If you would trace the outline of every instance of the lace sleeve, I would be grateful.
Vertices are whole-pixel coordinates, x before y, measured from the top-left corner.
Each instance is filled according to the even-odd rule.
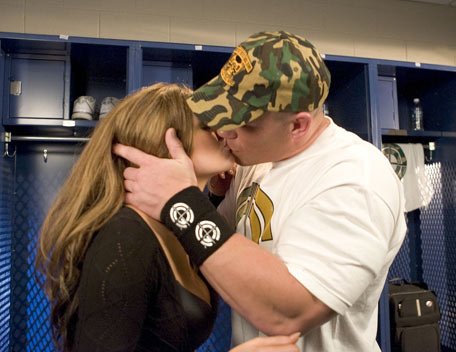
[[[162,258],[158,254],[158,243],[147,227],[137,219],[133,219],[123,216],[117,216],[101,229],[90,246],[84,262],[82,276],[78,294],[80,298],[76,333],[73,346],[73,351],[133,351],[141,335],[141,328],[147,312],[148,301],[153,300],[160,285],[159,265],[154,262]]]

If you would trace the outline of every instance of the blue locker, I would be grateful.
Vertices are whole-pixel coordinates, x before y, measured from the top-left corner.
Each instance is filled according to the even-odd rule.
[[[9,77],[9,118],[52,118],[62,119],[64,116],[64,102],[65,86],[64,82],[65,64],[65,60],[45,59],[37,59],[29,57],[13,57],[11,60],[11,71]]]
[[[8,351],[32,352],[54,352],[55,349],[51,338],[49,316],[50,312],[48,302],[35,277],[34,263],[37,239],[42,222],[57,193],[80,154],[83,146],[71,144],[25,142],[16,144],[17,149],[14,173],[11,180],[15,193],[12,205],[15,219],[12,228],[14,236],[11,240],[12,251],[11,256],[11,293],[9,310],[11,315],[10,332],[11,339]],[[47,150],[47,159],[43,157],[43,150]]]
[[[183,65],[174,65],[168,62],[145,62],[143,66],[142,77],[142,86],[146,86],[151,85],[158,82],[177,83],[181,83],[191,87],[193,86],[192,69],[190,65],[187,66]]]

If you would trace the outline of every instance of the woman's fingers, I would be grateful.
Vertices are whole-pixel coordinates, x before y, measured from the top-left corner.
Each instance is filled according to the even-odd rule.
[[[248,341],[234,348],[229,352],[298,352],[299,350],[296,344],[301,334],[298,332],[291,335],[275,336],[258,337],[254,339]]]

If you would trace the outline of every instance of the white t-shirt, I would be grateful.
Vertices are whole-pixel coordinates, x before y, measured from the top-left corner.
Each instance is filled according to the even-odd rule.
[[[388,161],[376,147],[332,122],[310,147],[292,158],[279,162],[238,168],[236,177],[219,210],[236,229],[282,259],[291,274],[314,295],[338,314],[332,320],[306,334],[298,343],[301,351],[326,352],[360,352],[381,351],[376,343],[377,323],[377,305],[390,266],[401,245],[405,235],[404,199],[402,186]],[[233,346],[259,335],[257,330],[233,311]]]

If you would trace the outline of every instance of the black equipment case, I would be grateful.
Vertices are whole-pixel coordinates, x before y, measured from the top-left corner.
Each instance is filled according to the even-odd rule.
[[[403,281],[389,283],[389,295],[390,317],[392,352],[440,352],[440,332],[439,327],[440,313],[436,295],[433,291],[429,290],[426,284],[422,283],[410,283]]]

